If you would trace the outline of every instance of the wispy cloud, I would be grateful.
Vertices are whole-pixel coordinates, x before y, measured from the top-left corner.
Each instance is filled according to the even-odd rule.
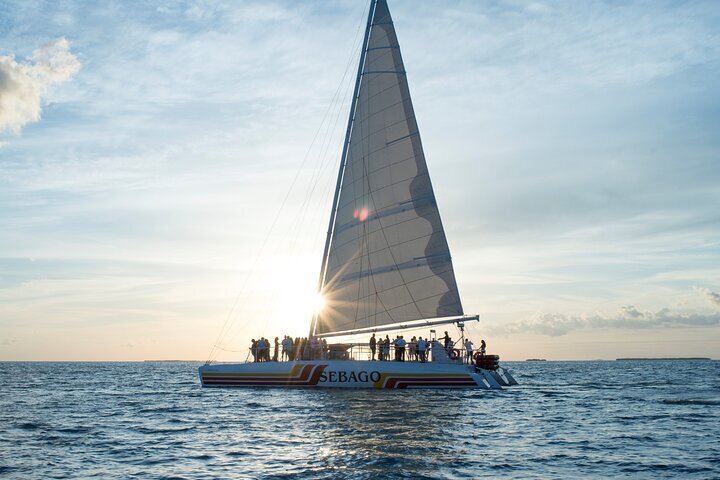
[[[81,65],[77,57],[69,51],[70,45],[66,38],[58,38],[34,51],[32,55],[24,62],[17,62],[13,55],[5,56],[0,56],[0,132],[8,130],[16,134],[28,123],[39,121],[41,114],[41,104],[42,98],[50,85],[68,80],[79,70]]]

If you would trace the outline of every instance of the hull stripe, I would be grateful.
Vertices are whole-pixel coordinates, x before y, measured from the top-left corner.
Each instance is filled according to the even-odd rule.
[[[289,376],[281,377],[250,374],[254,376],[241,376],[225,375],[221,376],[217,375],[209,377],[203,372],[202,379],[203,385],[214,386],[240,386],[269,385],[292,386],[312,386],[317,385],[321,375],[327,365],[316,365],[311,364],[304,366],[299,377],[294,378]]]
[[[317,386],[327,365],[317,364],[295,364],[289,373],[267,373],[263,374],[255,373],[225,372],[202,372],[201,377],[203,386],[214,387],[269,386],[292,387],[300,387]],[[371,385],[377,388],[396,389],[419,388],[443,388],[480,387],[474,378],[468,374],[436,373],[419,374],[415,373],[383,373],[378,380]]]

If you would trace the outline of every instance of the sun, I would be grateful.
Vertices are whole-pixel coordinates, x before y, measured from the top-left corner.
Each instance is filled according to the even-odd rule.
[[[316,293],[313,298],[312,300],[313,312],[315,313],[319,313],[325,308],[326,304],[325,300],[322,294],[320,293]]]

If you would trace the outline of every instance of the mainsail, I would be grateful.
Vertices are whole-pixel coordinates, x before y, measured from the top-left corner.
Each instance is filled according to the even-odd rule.
[[[427,168],[394,26],[385,0],[372,1],[360,64],[345,148],[332,215],[320,288],[326,307],[315,317],[313,334],[329,334],[442,317],[462,316],[463,312],[449,251]]]

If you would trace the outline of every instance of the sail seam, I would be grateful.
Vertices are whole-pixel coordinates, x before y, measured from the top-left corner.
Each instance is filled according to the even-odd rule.
[[[373,50],[392,49],[398,49],[400,48],[399,45],[389,45],[387,46],[372,47],[367,49],[366,48],[366,52],[375,51]]]
[[[389,146],[396,143],[407,139],[417,135],[419,134],[419,130],[393,140],[386,142],[386,146]]]
[[[417,221],[423,219],[420,217],[414,217],[409,219],[405,219],[385,226],[386,229],[390,229],[403,224],[409,222]],[[341,249],[357,240],[356,238],[352,238],[341,243],[337,245],[337,249]],[[417,239],[433,235],[432,234],[425,235],[408,240],[409,241],[417,240]],[[379,228],[371,231],[371,234],[377,233],[379,230]]]
[[[392,54],[395,49],[383,47],[385,46],[380,47],[371,47],[365,51],[368,52],[378,50],[386,50],[382,52],[379,52],[373,56],[368,55],[368,58],[366,64],[366,68],[370,70],[375,68],[375,64],[382,63],[386,57],[391,56],[392,58]],[[395,67],[398,68],[403,68],[402,64]]]
[[[383,218],[413,210],[419,206],[432,205],[435,201],[434,196],[427,196],[407,202],[402,202],[379,210],[368,216],[366,220],[361,223],[366,224],[373,220],[378,220],[379,218]],[[352,219],[354,220],[341,225],[335,229],[336,234],[352,228],[359,225],[358,220]],[[386,228],[394,225],[385,225]],[[370,233],[375,233],[376,231],[371,230]]]
[[[398,271],[429,266],[431,262],[440,263],[449,263],[451,260],[449,252],[430,255],[426,257],[419,257],[402,263],[377,267],[366,272],[359,271],[357,272],[351,273],[340,278],[340,282],[342,282],[362,278],[369,276],[376,275]],[[382,250],[388,250],[391,248],[389,247]],[[407,286],[407,281],[403,283]]]
[[[387,148],[390,146],[386,144],[370,152],[369,155],[372,155]],[[372,133],[365,137],[360,139],[360,141],[364,141],[368,140],[371,136],[375,135],[381,132],[383,130],[379,130]],[[398,122],[393,124],[388,125],[388,127],[392,127],[401,123],[402,122]],[[372,114],[374,115],[380,114],[385,112],[382,110]],[[413,154],[413,156],[408,158],[417,158],[418,154]],[[351,161],[348,165],[352,165],[355,161]]]
[[[419,240],[430,237],[437,232],[434,232],[429,234],[416,237],[393,244],[386,247],[380,248],[376,250],[370,252],[369,250],[368,254],[374,254],[382,252],[388,249]],[[341,249],[350,244],[353,242],[346,242],[343,244],[338,246],[338,249]],[[376,230],[370,234],[378,232]],[[446,252],[449,254],[449,248]],[[401,221],[397,223],[402,223]]]
[[[360,123],[366,123],[371,118],[382,113],[386,112],[391,109],[399,105],[403,105],[406,99],[402,98],[396,102],[388,105],[382,108],[372,112],[368,112],[365,116],[360,117],[357,121]],[[396,125],[396,124],[404,122],[408,123],[410,119],[408,116],[392,124],[387,125],[382,128],[369,133],[368,137],[377,133],[383,130],[388,126]],[[360,139],[361,141],[364,139]]]
[[[405,285],[410,285],[414,283],[420,282],[429,278],[433,278],[437,275],[434,273],[433,274],[420,277],[416,279],[410,281]],[[378,293],[383,293],[388,292],[392,290],[400,288],[406,286],[403,284],[400,284],[380,290]],[[441,272],[444,273],[452,270],[452,267],[449,263],[447,268],[446,269]],[[366,295],[365,297],[361,297],[360,300],[364,300],[371,297],[373,295]],[[337,281],[334,282],[337,284]]]
[[[386,124],[382,127],[370,132],[366,138],[369,138],[378,134],[385,132],[392,127],[400,125],[408,125],[408,118],[403,118],[395,122]],[[402,101],[399,101],[380,110],[376,111],[369,115],[364,118],[365,121],[369,120],[370,118],[382,113],[386,112],[395,106],[402,105]]]
[[[402,71],[382,70],[379,70],[375,71],[366,71],[362,73],[362,75],[379,74],[394,74],[405,75],[407,71]]]
[[[380,95],[390,90],[399,87],[395,84],[393,84],[369,96],[368,99],[371,100]],[[391,105],[392,106],[396,105],[398,103],[402,103],[402,99],[400,101],[396,103]]]
[[[395,167],[400,165],[404,162],[410,161],[414,159],[414,155],[410,157],[407,157],[402,159],[395,162],[390,163],[385,166],[377,168],[374,170],[369,172],[369,175],[383,175],[387,176],[387,173],[383,174],[378,173],[390,168]],[[353,187],[360,179],[356,180],[352,180],[351,182],[344,185],[346,187]]]
[[[377,173],[407,161],[415,159],[415,155],[411,155],[411,156],[403,158],[400,160],[390,163],[371,171],[369,171],[369,175],[373,175]],[[344,186],[350,186],[359,181],[359,180],[354,180],[350,183]]]
[[[388,311],[395,310],[419,303],[420,302],[444,295],[445,292],[437,294],[431,295],[408,303],[391,308],[387,310],[388,316],[392,317]],[[443,305],[443,307],[448,307],[454,305],[460,305],[459,301],[454,303]],[[451,291],[458,292],[457,288],[454,288],[447,291]],[[363,320],[370,317],[366,316],[359,319],[359,320]],[[414,321],[412,320],[404,320],[407,321]]]
[[[376,189],[370,193],[377,193],[388,188],[395,186],[413,179],[425,176],[429,176],[428,172],[424,172],[418,174],[411,177],[404,178],[395,182]],[[356,202],[358,200],[354,197],[351,201],[347,202],[339,207],[338,211],[342,210],[343,208]],[[385,206],[381,208],[389,208]]]

